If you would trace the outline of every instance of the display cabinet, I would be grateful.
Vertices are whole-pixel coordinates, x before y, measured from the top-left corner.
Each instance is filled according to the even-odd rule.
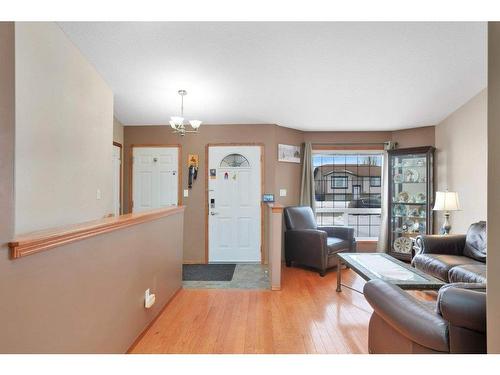
[[[390,248],[389,254],[401,260],[411,260],[411,256],[414,238],[420,234],[432,234],[433,216],[432,205],[434,201],[434,146],[388,150],[389,160],[389,185],[388,190],[389,202],[388,223],[389,221],[388,236]]]

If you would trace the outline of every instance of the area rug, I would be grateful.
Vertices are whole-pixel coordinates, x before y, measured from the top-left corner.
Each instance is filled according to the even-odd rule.
[[[184,264],[183,267],[183,281],[231,281],[235,270],[236,264]]]

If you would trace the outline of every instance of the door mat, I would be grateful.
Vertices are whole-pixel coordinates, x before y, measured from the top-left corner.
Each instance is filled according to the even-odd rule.
[[[231,281],[235,270],[236,264],[183,264],[183,281]]]

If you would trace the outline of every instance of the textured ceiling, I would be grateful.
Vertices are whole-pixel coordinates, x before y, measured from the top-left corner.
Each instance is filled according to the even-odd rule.
[[[68,22],[59,25],[110,85],[115,95],[115,116],[126,125],[166,124],[171,116],[179,113],[180,101],[176,91],[181,88],[189,91],[185,101],[185,118],[203,120],[205,124],[241,124],[271,123],[303,130],[391,130],[436,124],[486,87],[486,24],[468,22],[436,23],[356,23],[350,22],[302,23],[280,22],[261,23],[187,22],[180,23],[168,22],[153,23],[113,22],[88,23]]]

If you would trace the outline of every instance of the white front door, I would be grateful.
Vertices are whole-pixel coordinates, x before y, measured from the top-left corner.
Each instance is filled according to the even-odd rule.
[[[178,205],[178,147],[133,147],[133,212],[139,212],[164,207]]]
[[[113,213],[115,217],[121,215],[121,154],[121,148],[113,144],[113,203],[114,207],[113,209]]]
[[[261,148],[257,146],[209,146],[209,166],[208,170],[209,192],[208,196],[209,212],[209,262],[261,262],[261,207],[260,203],[261,191]]]

